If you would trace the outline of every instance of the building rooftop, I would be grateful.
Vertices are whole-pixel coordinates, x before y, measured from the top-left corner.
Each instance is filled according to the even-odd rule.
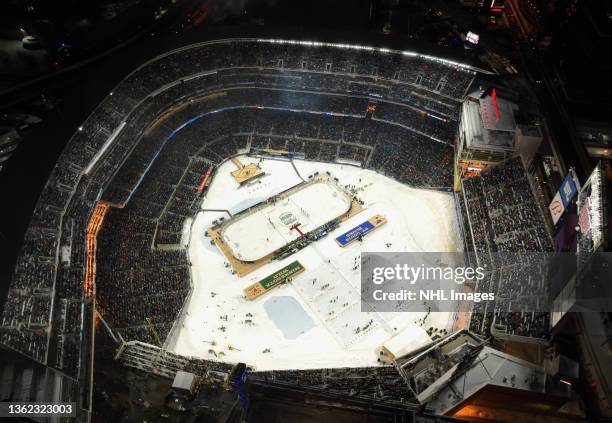
[[[456,407],[483,388],[488,385],[493,385],[541,393],[545,391],[546,374],[543,368],[489,347],[485,346],[477,356],[463,366],[458,365],[445,375],[446,383],[437,393],[429,404],[437,413],[444,414]],[[459,367],[463,367],[466,371],[460,375]]]
[[[467,148],[485,150],[502,150],[511,151],[515,150],[515,131],[516,125],[514,119],[514,110],[515,105],[505,100],[497,99],[498,107],[500,115],[500,119],[496,120],[496,113],[490,96],[479,99],[478,102],[467,100],[463,103],[462,127],[461,129],[465,138]]]

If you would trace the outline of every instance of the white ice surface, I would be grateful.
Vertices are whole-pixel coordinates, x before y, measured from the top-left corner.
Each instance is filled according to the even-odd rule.
[[[188,253],[192,266],[193,291],[183,316],[179,319],[167,346],[170,350],[180,354],[231,362],[244,362],[258,369],[294,369],[371,366],[377,365],[381,346],[395,334],[424,318],[426,313],[382,313],[362,312],[359,298],[360,274],[358,264],[361,251],[458,251],[460,243],[452,194],[411,188],[371,171],[347,165],[339,165],[296,160],[294,164],[304,179],[315,172],[329,171],[343,185],[355,185],[359,197],[365,202],[365,210],[349,219],[328,236],[282,261],[272,262],[242,278],[232,275],[223,255],[205,234],[215,219],[230,217],[222,210],[241,211],[303,181],[288,161],[265,159],[260,164],[266,175],[253,183],[239,187],[230,175],[235,166],[228,161],[218,169],[192,227]],[[286,339],[264,308],[264,303],[283,296],[293,296],[315,323],[314,327],[293,339]],[[293,260],[299,260],[307,270],[290,283],[277,288],[253,301],[245,300],[242,289],[283,267]],[[383,214],[389,222],[365,237],[363,241],[340,249],[334,238],[376,214]],[[450,330],[454,313],[430,313],[423,326]],[[239,157],[245,164],[259,159]],[[320,201],[313,206],[326,207]],[[357,333],[355,328],[368,326]]]
[[[326,182],[322,181],[310,184],[282,199],[270,204],[252,213],[236,217],[223,229],[221,236],[232,252],[234,256],[244,261],[255,261],[277,250],[299,237],[297,230],[291,229],[293,224],[300,223],[299,228],[303,233],[307,233],[347,212],[350,207],[351,200],[334,186]],[[287,214],[293,215],[293,221],[288,225],[282,222],[280,217]]]

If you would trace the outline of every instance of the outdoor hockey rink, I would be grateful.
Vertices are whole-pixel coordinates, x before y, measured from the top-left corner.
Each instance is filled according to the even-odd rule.
[[[168,349],[179,354],[229,362],[244,362],[260,370],[377,366],[381,346],[396,334],[413,325],[450,330],[455,313],[380,313],[360,311],[360,251],[461,251],[453,194],[410,188],[374,172],[353,166],[293,160],[297,170],[286,160],[266,159],[259,164],[267,175],[250,184],[239,187],[230,174],[235,167],[228,161],[218,169],[202,205],[202,210],[185,231],[185,241],[192,266],[193,292],[168,341]],[[329,235],[281,261],[273,261],[242,278],[232,273],[224,256],[205,234],[215,219],[230,217],[223,209],[235,214],[301,183],[316,171],[329,172],[343,186],[349,186],[364,203],[364,210],[348,219]],[[266,238],[277,237],[281,247],[287,242],[287,232],[276,235],[266,216],[281,219],[279,213],[268,212],[228,234],[230,243],[240,238],[237,248],[244,257],[262,256],[268,249],[254,245],[267,233]],[[322,224],[343,213],[343,203],[330,190],[313,196],[314,191],[304,195],[291,206],[291,213],[306,212],[312,220],[306,224]],[[307,269],[291,281],[250,302],[244,297],[243,289],[297,260]],[[388,223],[364,237],[363,242],[355,242],[342,249],[333,239],[377,214],[385,216]],[[260,159],[241,155],[240,159],[245,165]],[[330,197],[339,202],[329,205]],[[405,341],[410,349],[411,338]]]
[[[347,212],[351,205],[351,198],[331,184],[325,181],[318,181],[306,185],[301,189],[273,203],[267,204],[262,208],[243,217],[239,216],[235,217],[222,232],[223,241],[228,245],[234,256],[244,261],[255,261],[277,250],[300,236],[297,230],[291,228],[295,224],[300,224],[299,229],[304,233],[311,231]]]

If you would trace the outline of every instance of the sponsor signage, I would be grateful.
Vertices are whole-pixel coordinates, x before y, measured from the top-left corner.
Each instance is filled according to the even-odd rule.
[[[346,232],[335,239],[340,247],[345,247],[356,240],[362,237],[386,223],[386,217],[379,215],[373,217]]]
[[[559,190],[564,207],[567,208],[568,204],[570,203],[577,193],[577,188],[574,180],[571,173],[569,171],[568,173],[563,181]]]
[[[565,207],[562,201],[561,196],[558,191],[549,206],[549,210],[554,224],[556,225],[563,213],[565,209]]]
[[[573,176],[573,172],[568,172],[559,189],[549,206],[549,210],[554,224],[555,226],[569,205],[576,195],[578,190],[576,183]]]
[[[591,226],[590,217],[590,197],[586,197],[583,205],[579,213],[579,225],[582,233],[587,234],[590,230]]]
[[[305,269],[299,261],[294,261],[276,272],[257,282],[244,289],[244,292],[248,299],[252,300],[258,297],[273,288],[286,281],[290,278],[304,271]]]

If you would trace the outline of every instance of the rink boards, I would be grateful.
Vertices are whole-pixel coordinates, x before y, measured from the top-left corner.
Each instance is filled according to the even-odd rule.
[[[305,234],[351,211],[352,207],[352,199],[334,182],[327,179],[313,180],[299,184],[289,190],[262,202],[257,206],[232,218],[221,231],[222,240],[228,247],[234,257],[243,262],[253,262],[263,258],[286,246],[301,236],[299,232],[293,229],[295,224],[299,223],[301,232]]]

